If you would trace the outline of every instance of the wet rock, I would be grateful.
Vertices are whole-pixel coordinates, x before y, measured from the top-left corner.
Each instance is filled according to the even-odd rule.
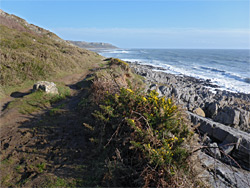
[[[55,83],[46,81],[40,81],[36,83],[36,85],[35,83],[33,87],[33,91],[41,90],[47,93],[52,94],[58,94],[58,90]]]

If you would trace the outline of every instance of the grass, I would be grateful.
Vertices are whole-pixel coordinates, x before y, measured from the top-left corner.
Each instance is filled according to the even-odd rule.
[[[1,58],[0,67],[0,84],[2,88],[0,92],[0,97],[18,89],[15,85],[20,85],[23,89],[26,85],[31,86],[33,82],[37,80],[48,79],[52,77],[81,70],[81,71],[86,70],[95,66],[101,62],[101,56],[96,53],[70,45],[65,42],[59,42],[46,35],[40,35],[28,31],[21,32],[16,29],[12,29],[5,25],[0,24],[0,36],[1,40],[0,49]]]
[[[41,173],[45,170],[46,166],[46,163],[39,163],[41,164],[37,164],[36,167],[37,167],[39,172]]]
[[[9,175],[4,175],[6,176],[1,177],[1,184],[0,185],[4,186],[8,186],[11,185],[7,182],[11,179],[11,176]]]
[[[58,106],[53,108],[49,111],[49,115],[51,116],[55,116],[55,115],[60,113],[61,109],[62,108],[66,105],[64,104],[62,104]]]
[[[22,173],[22,172],[24,168],[25,167],[21,165],[17,165],[16,168],[15,168],[18,173]]]
[[[1,165],[8,165],[13,163],[14,162],[12,158],[7,158],[1,161]]]
[[[72,181],[74,182],[61,178],[58,177],[56,178],[52,180],[53,179],[48,179],[46,183],[43,183],[45,184],[41,186],[43,187],[51,188],[66,187],[76,187],[76,181]]]
[[[38,111],[42,109],[45,109],[51,106],[51,104],[55,103],[66,98],[66,97],[70,95],[70,89],[66,86],[61,85],[63,84],[58,84],[58,89],[59,93],[58,95],[48,94],[44,93],[46,92],[38,91],[34,92],[21,98],[16,99],[13,101],[8,105],[8,108],[13,108],[17,107],[18,108],[20,113],[25,114],[30,114],[34,112]]]

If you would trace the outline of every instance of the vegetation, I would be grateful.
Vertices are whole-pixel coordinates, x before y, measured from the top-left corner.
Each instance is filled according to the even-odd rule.
[[[58,95],[52,94],[46,94],[45,92],[41,91],[37,91],[25,96],[22,98],[18,98],[11,102],[10,103],[8,106],[8,108],[12,108],[16,107],[18,108],[20,113],[25,114],[29,114],[42,109],[48,108],[52,104],[64,99],[68,96],[70,95],[70,91],[68,87],[58,83],[57,85],[59,94]],[[51,113],[51,115],[55,113],[56,113],[56,109],[51,109],[50,115]]]
[[[128,64],[122,60],[111,58],[101,61],[102,57],[95,53],[72,46],[55,35],[38,27],[27,24],[21,18],[11,16],[19,21],[8,20],[1,17],[0,32],[1,40],[0,53],[1,57],[0,70],[0,82],[1,86],[0,96],[10,92],[19,87],[31,86],[34,81],[71,73],[75,71],[87,72],[91,67],[93,74],[76,86],[81,92],[82,98],[78,104],[78,110],[71,113],[81,113],[78,121],[82,120],[85,130],[84,134],[90,141],[85,143],[89,153],[80,161],[83,166],[76,171],[82,178],[75,176],[73,180],[67,177],[57,177],[48,175],[48,179],[40,184],[44,187],[77,187],[96,186],[119,187],[198,187],[203,185],[194,177],[189,158],[191,154],[188,147],[191,143],[193,134],[185,117],[180,107],[176,106],[173,99],[169,98],[159,97],[156,91],[145,92],[144,83],[142,78],[131,71]],[[45,135],[41,134],[37,137],[33,148],[22,148],[25,158],[20,160],[28,163],[15,163],[11,155],[1,161],[0,169],[12,168],[11,173],[6,173],[1,179],[1,185],[10,187],[25,186],[37,176],[53,171],[52,166],[48,164],[46,160],[55,160],[59,163],[64,160],[70,163],[74,153],[78,155],[78,148],[71,147],[63,147],[69,141],[60,136],[59,142],[51,142],[51,147],[39,148],[43,144],[37,139],[40,135],[44,142]],[[43,127],[37,122],[38,126],[32,126],[34,135],[38,130],[48,134],[46,143],[58,133],[66,132],[66,138],[73,136],[75,131],[70,130],[76,122],[69,126],[67,120],[78,116],[67,116],[59,111],[64,108],[65,103],[57,104],[54,108],[49,108],[52,104],[64,99],[70,95],[70,89],[63,84],[57,83],[59,95],[53,95],[38,91],[17,99],[9,103],[8,108],[18,107],[20,113],[29,114],[41,110],[49,109],[46,118],[40,120]],[[22,139],[26,137],[30,142],[33,135],[23,132]],[[40,152],[41,161],[38,157],[31,160],[29,156],[34,156]],[[19,150],[15,150],[13,157],[20,155]],[[67,124],[61,129],[61,121]],[[53,129],[53,123],[60,126]],[[75,166],[71,165],[70,173]],[[64,131],[56,132],[56,128]],[[6,149],[10,146],[7,142]],[[66,151],[70,151],[68,156]]]
[[[107,81],[107,74],[95,73],[98,75],[93,82],[91,94],[93,93],[89,100],[84,98],[80,103],[83,109],[93,102],[99,107],[93,107],[94,112],[92,114],[97,121],[93,123],[84,123],[84,125],[89,132],[89,139],[92,143],[95,150],[96,155],[90,157],[95,158],[91,164],[93,171],[86,182],[85,186],[96,186],[97,184],[101,186],[150,187],[178,187],[182,184],[189,187],[199,186],[199,182],[192,175],[192,170],[189,165],[190,163],[189,157],[190,153],[187,146],[192,140],[193,134],[185,117],[180,108],[174,104],[173,100],[169,98],[159,97],[156,91],[145,93],[140,86],[139,79],[133,84],[121,81],[124,75],[130,75],[131,79],[134,76],[123,61],[114,59],[109,59],[109,71],[111,79]],[[118,71],[120,76],[114,76]]]
[[[50,36],[32,32],[29,28],[21,32],[17,29],[13,29],[10,24],[0,25],[0,36],[1,40],[0,47],[0,56],[1,60],[0,67],[0,83],[3,90],[1,95],[8,94],[9,88],[18,85],[32,81],[51,78],[67,72],[67,74],[74,72],[85,71],[94,66],[100,61],[101,56],[95,53],[72,46],[61,39],[55,39]],[[22,23],[14,23],[18,25]]]

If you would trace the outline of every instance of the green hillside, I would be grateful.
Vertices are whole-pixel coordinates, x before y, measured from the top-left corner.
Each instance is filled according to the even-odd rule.
[[[0,38],[1,42],[0,51],[1,56],[0,73],[0,83],[3,88],[7,88],[11,86],[19,85],[30,80],[34,81],[48,78],[52,76],[55,77],[66,72],[69,73],[76,70],[81,71],[93,67],[102,57],[93,52],[76,47],[58,37],[54,33],[28,23],[24,20],[13,15],[10,15],[0,10]]]

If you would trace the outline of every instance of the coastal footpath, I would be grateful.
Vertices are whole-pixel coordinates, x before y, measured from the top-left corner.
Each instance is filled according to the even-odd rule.
[[[213,84],[208,80],[197,79],[195,78],[182,75],[174,75],[169,73],[165,73],[164,69],[155,67],[148,65],[141,65],[137,63],[129,63],[134,72],[144,77],[147,86],[146,90],[156,90],[160,96],[172,97],[175,102],[183,107],[192,123],[197,129],[200,139],[200,144],[202,149],[198,151],[198,158],[207,169],[208,170],[202,173],[202,174],[209,179],[210,183],[215,187],[248,187],[250,175],[249,169],[250,163],[249,161],[250,157],[250,127],[249,123],[250,117],[250,95],[242,93],[234,93],[220,90],[219,87]]]
[[[1,100],[0,131],[1,160],[0,167],[0,187],[182,187],[250,187],[249,158],[249,95],[243,94],[235,94],[218,90],[219,88],[208,81],[200,80],[189,77],[167,74],[162,70],[153,67],[134,64],[129,65],[125,62],[118,59],[111,58],[107,59],[94,52],[79,48],[65,41],[49,31],[28,23],[23,19],[0,10],[1,59],[0,68],[0,96]]]

